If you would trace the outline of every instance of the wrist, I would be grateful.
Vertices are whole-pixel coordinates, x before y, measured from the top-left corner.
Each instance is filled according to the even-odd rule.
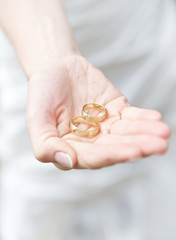
[[[42,0],[29,0],[23,1],[13,0],[2,0],[2,3],[0,3],[0,18],[1,24],[7,36],[11,42],[15,50],[16,54],[27,77],[30,78],[30,76],[47,69],[51,66],[56,65],[60,62],[67,56],[80,54],[78,49],[68,20],[61,0],[44,1]],[[11,16],[11,20],[9,23],[9,16]]]
[[[57,70],[60,64],[68,57],[75,56],[79,56],[81,55],[79,51],[76,47],[71,48],[73,49],[69,49],[66,51],[63,50],[59,51],[59,50],[54,53],[47,53],[41,56],[41,54],[39,57],[35,57],[29,62],[26,61],[25,65],[23,65],[23,69],[28,80],[29,79],[33,76],[42,73],[49,72],[52,70]]]

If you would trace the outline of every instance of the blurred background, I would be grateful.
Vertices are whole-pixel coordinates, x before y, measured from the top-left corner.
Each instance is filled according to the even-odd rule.
[[[34,159],[26,129],[25,116],[27,89],[27,81],[16,58],[12,47],[1,30],[0,35],[0,123],[1,197],[1,228],[2,240],[35,240],[46,239],[54,240],[58,239],[71,240],[115,240],[119,239],[124,240],[176,240],[176,109],[176,2],[172,0],[116,0],[96,0],[76,1],[64,0],[64,5],[79,48],[83,56],[103,72],[125,95],[131,104],[138,107],[154,109],[162,113],[164,121],[171,127],[172,135],[169,144],[169,151],[163,156],[154,156],[135,162],[118,165],[104,169],[92,171],[84,170],[80,171],[76,170],[65,172],[60,171],[51,164],[42,164]]]

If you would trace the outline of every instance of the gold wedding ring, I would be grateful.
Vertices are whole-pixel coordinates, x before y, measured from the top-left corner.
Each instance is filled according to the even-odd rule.
[[[82,109],[82,114],[84,118],[88,121],[97,123],[101,122],[106,118],[107,114],[107,109],[103,106],[99,104],[93,103],[87,103],[89,104],[85,104]],[[90,109],[93,109],[99,111],[100,113],[100,115],[99,113],[97,117],[96,115],[95,117],[88,114],[86,111]]]
[[[70,128],[72,132],[79,136],[86,137],[92,137],[98,134],[98,133],[100,129],[100,127],[98,123],[94,122],[87,121],[83,116],[80,116],[73,118],[70,123]],[[83,123],[88,125],[92,127],[94,128],[89,130],[82,129],[77,126],[77,124],[80,124],[78,123]]]

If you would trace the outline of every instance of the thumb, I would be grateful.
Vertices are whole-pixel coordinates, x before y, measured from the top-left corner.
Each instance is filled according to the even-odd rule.
[[[72,147],[64,140],[58,137],[49,137],[49,138],[39,144],[38,147],[35,143],[34,148],[34,154],[39,161],[44,162],[53,162],[56,167],[63,170],[68,170],[74,168],[74,167],[76,164],[76,155]],[[36,147],[36,145],[37,146],[37,150]]]
[[[54,165],[60,169],[64,170],[68,170],[74,168],[76,165],[76,154],[73,148],[64,139],[60,138],[59,139],[58,132],[56,126],[53,121],[49,120],[48,116],[45,115],[45,113],[39,114],[34,114],[30,115],[28,110],[27,112],[27,127],[29,135],[32,145],[33,152],[36,159],[40,161],[45,163],[50,162],[54,163]]]

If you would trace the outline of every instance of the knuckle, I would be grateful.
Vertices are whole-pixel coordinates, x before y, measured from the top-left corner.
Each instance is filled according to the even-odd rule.
[[[49,159],[47,151],[45,148],[40,148],[39,150],[35,149],[34,151],[34,155],[37,160],[44,163],[49,162]]]
[[[54,145],[53,138],[48,138],[45,134],[43,135],[39,138],[37,142],[34,142],[34,148],[33,150],[35,158],[39,161],[45,163],[49,162],[53,162],[53,147]]]
[[[128,100],[126,96],[121,96],[119,99],[120,101],[126,104],[127,102],[128,104]]]

